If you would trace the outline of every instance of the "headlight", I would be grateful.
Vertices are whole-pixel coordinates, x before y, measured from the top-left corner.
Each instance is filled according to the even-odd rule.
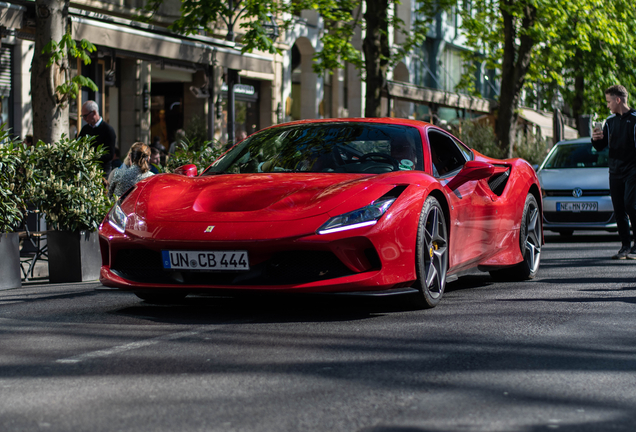
[[[124,233],[126,225],[127,219],[126,215],[120,206],[120,200],[118,200],[109,213],[109,224],[115,228],[118,232]]]
[[[367,226],[375,225],[380,218],[385,214],[388,209],[398,197],[382,197],[371,204],[357,210],[334,217],[330,219],[317,230],[317,234],[327,234]]]
[[[116,202],[111,210],[108,215],[110,225],[120,232],[124,234],[127,220],[127,216],[121,208],[121,205],[123,202],[138,186],[134,185],[122,194]]]

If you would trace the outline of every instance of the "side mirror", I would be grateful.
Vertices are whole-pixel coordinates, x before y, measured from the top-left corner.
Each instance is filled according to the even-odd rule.
[[[470,181],[483,179],[492,176],[496,168],[490,163],[479,161],[468,161],[457,175],[448,182],[446,186],[452,190],[454,190],[463,184]]]
[[[184,175],[188,177],[193,177],[197,176],[197,169],[196,165],[192,164],[186,164],[188,165],[181,166],[175,169],[174,173],[177,174]]]

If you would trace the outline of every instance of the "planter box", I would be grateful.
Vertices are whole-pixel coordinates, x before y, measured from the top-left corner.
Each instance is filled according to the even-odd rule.
[[[21,288],[21,283],[20,255],[19,244],[19,237],[18,233],[0,233],[0,290],[4,289]]]
[[[49,283],[79,282],[99,279],[101,264],[101,256],[97,232],[83,231],[77,232],[48,230],[47,234],[49,277]]]

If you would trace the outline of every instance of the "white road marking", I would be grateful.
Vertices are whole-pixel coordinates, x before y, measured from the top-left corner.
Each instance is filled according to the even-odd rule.
[[[56,360],[57,363],[68,364],[73,364],[92,359],[107,357],[129,351],[154,345],[162,342],[199,335],[200,334],[211,330],[210,326],[209,326],[187,331],[169,334],[145,340],[127,343],[125,344],[105,349],[89,352],[71,357],[59,359]],[[228,324],[219,326],[215,326],[214,329],[218,329],[227,326]]]

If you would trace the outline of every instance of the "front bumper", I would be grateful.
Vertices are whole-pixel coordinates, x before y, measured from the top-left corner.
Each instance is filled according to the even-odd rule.
[[[253,234],[265,230],[250,228],[251,239],[196,240],[167,234],[165,227],[144,226],[144,232],[118,232],[105,220],[100,229],[100,245],[102,252],[101,282],[106,286],[135,291],[170,289],[182,289],[189,292],[218,291],[240,291],[351,292],[385,290],[410,286],[416,278],[415,267],[415,246],[417,217],[414,211],[398,217],[389,217],[380,220],[376,225],[329,234],[288,235],[275,238],[271,233],[289,233],[295,231],[289,222],[267,223],[267,233],[258,238]],[[163,268],[161,250],[248,251],[250,271],[222,271],[212,272],[169,270]],[[214,233],[228,232],[232,225],[236,231],[236,224],[215,224]],[[181,233],[188,231],[188,223],[180,223],[178,227],[170,227]],[[192,230],[203,234],[201,224],[193,224]],[[321,226],[317,221],[311,225]]]

